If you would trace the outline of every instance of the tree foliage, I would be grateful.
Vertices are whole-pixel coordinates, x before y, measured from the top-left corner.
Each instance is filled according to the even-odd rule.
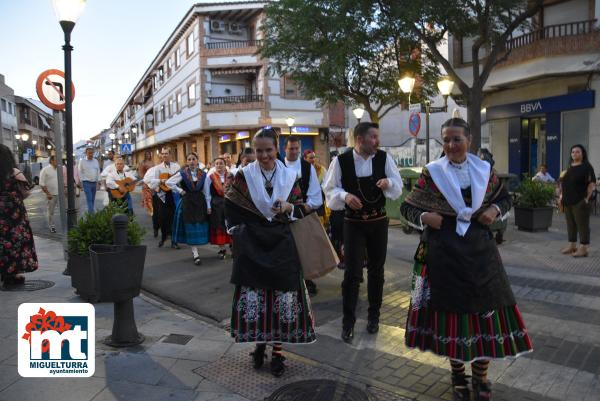
[[[279,75],[290,75],[308,97],[319,99],[322,104],[333,104],[339,101],[353,105],[361,105],[369,114],[371,120],[376,122],[408,98],[399,91],[397,81],[400,76],[410,73],[420,77],[422,94],[428,95],[438,74],[437,66],[424,62],[419,50],[420,46],[418,36],[413,32],[405,29],[401,21],[392,20],[383,13],[378,2],[353,0],[281,0],[266,6],[266,16],[262,28],[264,39],[260,51],[262,56],[270,60],[270,67]]]

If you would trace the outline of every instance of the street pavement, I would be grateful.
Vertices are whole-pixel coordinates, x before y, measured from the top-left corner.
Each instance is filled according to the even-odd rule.
[[[202,266],[193,266],[190,249],[157,248],[150,229],[145,241],[148,246],[143,286],[146,295],[136,300],[136,315],[140,329],[149,339],[141,348],[117,352],[108,350],[98,360],[117,372],[128,371],[127,358],[138,358],[136,368],[145,372],[145,363],[156,371],[152,377],[161,377],[149,383],[134,378],[118,379],[119,374],[96,375],[99,391],[92,397],[77,399],[132,399],[135,386],[155,386],[159,395],[166,387],[188,391],[187,395],[138,399],[195,399],[207,391],[201,384],[216,386],[230,399],[261,400],[283,383],[307,377],[326,377],[349,382],[367,390],[381,400],[390,399],[451,400],[448,361],[431,354],[410,350],[403,346],[404,327],[410,295],[410,273],[418,236],[405,234],[395,226],[390,229],[381,331],[376,335],[366,334],[366,288],[362,285],[354,345],[341,343],[341,283],[343,272],[337,270],[317,281],[319,292],[311,301],[316,315],[318,339],[317,344],[287,347],[290,367],[283,380],[274,380],[266,371],[257,373],[250,368],[247,347],[233,344],[226,334],[233,287],[229,283],[231,260],[219,260],[214,246],[201,247]],[[600,228],[600,217],[592,216],[592,246],[589,258],[576,259],[560,254],[559,249],[565,244],[566,232],[563,215],[555,214],[553,225],[547,233],[529,233],[517,231],[511,218],[500,251],[516,297],[534,344],[534,352],[520,358],[493,362],[490,371],[495,400],[583,400],[600,400],[600,252],[593,246]],[[44,268],[28,276],[35,278],[50,274],[44,264],[50,263],[57,286],[26,295],[39,301],[60,296],[69,302],[77,302],[64,276],[56,276],[64,265],[59,249],[51,245],[62,236],[48,233],[43,223],[43,195],[35,192],[27,201],[38,247],[45,246],[48,252],[41,255]],[[14,364],[14,329],[4,323],[5,330],[0,333],[9,346],[1,346],[0,360],[7,382],[0,380],[0,400],[32,399],[15,397],[15,389],[34,391],[37,381],[17,379]],[[25,294],[3,293],[2,317],[9,324],[16,313],[16,304],[25,301]],[[194,336],[187,345],[162,344],[168,334],[188,334]],[[97,311],[102,317],[98,330],[107,330],[110,325],[110,305],[97,304]],[[149,217],[138,207],[139,197],[134,196],[137,216],[142,224],[149,226]],[[206,345],[202,341],[216,341]]]

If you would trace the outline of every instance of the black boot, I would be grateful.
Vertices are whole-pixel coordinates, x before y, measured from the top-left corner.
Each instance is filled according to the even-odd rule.
[[[279,354],[276,354],[272,356],[270,369],[271,369],[271,373],[276,377],[280,377],[284,374],[285,370],[285,366],[283,362],[285,361],[285,357]]]
[[[266,346],[266,344],[262,343],[264,344],[257,344],[255,349],[254,352],[250,353],[253,359],[253,365],[255,369],[260,369],[263,365],[266,358],[265,352]]]
[[[452,375],[452,383],[453,397],[454,401],[470,401],[470,393],[468,385],[467,376],[463,374],[459,375]]]
[[[487,401],[491,400],[491,393],[492,395],[491,386],[491,382],[481,382],[473,380],[472,384],[474,396],[474,401]]]

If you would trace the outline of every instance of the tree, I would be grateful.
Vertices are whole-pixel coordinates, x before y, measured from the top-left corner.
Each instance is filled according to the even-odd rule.
[[[400,24],[386,18],[382,13],[377,2],[349,0],[281,0],[268,5],[265,10],[266,16],[262,28],[264,39],[260,49],[261,56],[270,60],[270,66],[279,76],[289,75],[300,87],[307,97],[319,99],[322,104],[332,104],[341,101],[347,104],[362,105],[369,114],[371,121],[377,122],[407,98],[398,88],[397,79],[408,72],[419,76],[423,82],[422,87],[425,92],[429,91],[438,73],[436,66],[424,64],[420,55],[418,38],[412,32],[404,30]]]
[[[481,143],[481,109],[484,98],[483,89],[494,67],[508,58],[510,51],[506,44],[516,30],[526,28],[529,20],[542,9],[543,0],[423,0],[379,0],[380,9],[391,20],[402,21],[403,28],[416,36],[426,45],[423,50],[425,55],[433,62],[438,63],[444,68],[460,90],[467,106],[468,120],[473,137],[472,151],[479,150]],[[460,77],[451,62],[439,51],[438,46],[446,40],[447,35],[459,38],[470,38],[474,41],[471,47],[472,62],[470,83]],[[485,56],[481,59],[480,50],[485,50]]]

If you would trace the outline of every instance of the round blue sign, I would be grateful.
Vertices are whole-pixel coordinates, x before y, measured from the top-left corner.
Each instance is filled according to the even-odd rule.
[[[412,113],[409,118],[409,131],[412,136],[415,137],[418,135],[421,125],[421,118],[419,113]]]

